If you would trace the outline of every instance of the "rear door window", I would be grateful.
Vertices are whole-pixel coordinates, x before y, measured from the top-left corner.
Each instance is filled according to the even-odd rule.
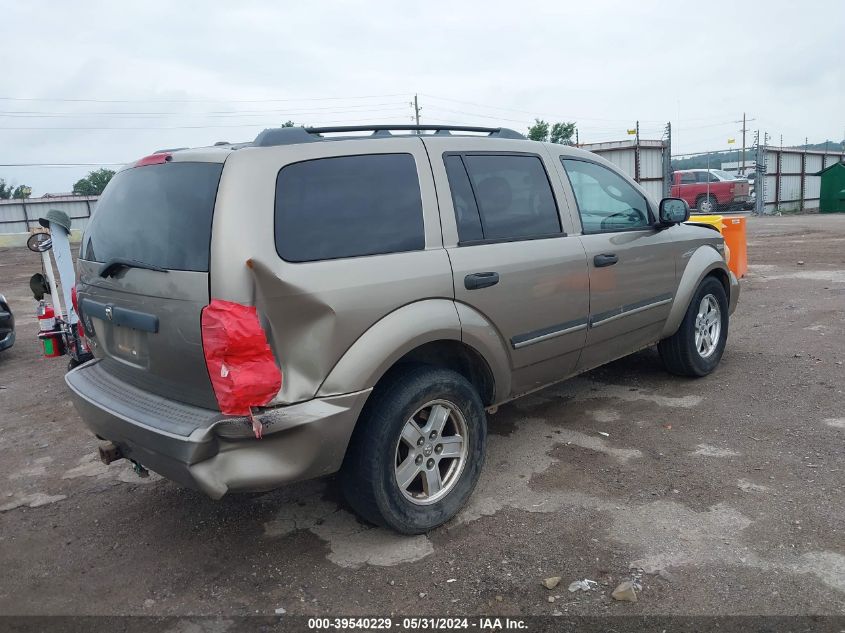
[[[689,172],[685,173],[682,173],[680,183],[683,184],[693,184],[696,182],[696,178],[695,173]]]
[[[275,241],[278,254],[287,261],[302,262],[421,250],[425,247],[423,212],[418,175],[414,157],[409,154],[375,154],[369,155],[335,157],[311,160],[284,166],[277,175],[275,207]]]
[[[118,258],[133,260],[173,270],[208,272],[212,219],[216,195],[223,165],[218,163],[180,162],[167,162],[162,164],[137,167],[119,172],[106,187],[86,228],[80,255],[83,260],[105,262]]]
[[[558,211],[547,174],[540,158],[535,155],[505,154],[465,154],[444,156],[457,215],[460,241],[478,240],[478,227],[472,211],[477,212],[483,240],[523,239],[558,235],[562,234]],[[463,160],[464,171],[455,159]]]

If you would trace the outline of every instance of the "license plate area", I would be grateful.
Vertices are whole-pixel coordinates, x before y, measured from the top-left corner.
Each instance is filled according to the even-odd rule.
[[[147,367],[149,362],[147,332],[124,326],[112,325],[107,328],[106,345],[109,355],[115,358],[139,367]]]

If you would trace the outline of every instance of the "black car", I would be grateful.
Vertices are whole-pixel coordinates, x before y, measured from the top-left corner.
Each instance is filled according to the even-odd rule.
[[[4,350],[9,348],[14,344],[15,338],[15,323],[14,316],[8,303],[4,295],[0,294],[0,350]]]

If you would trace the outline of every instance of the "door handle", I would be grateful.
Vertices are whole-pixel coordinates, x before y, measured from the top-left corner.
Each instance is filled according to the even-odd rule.
[[[482,272],[466,275],[464,280],[465,288],[469,290],[484,288],[496,285],[499,281],[499,274],[496,272]]]
[[[612,252],[607,254],[599,254],[594,257],[594,265],[596,268],[610,266],[616,264],[618,261],[618,256]]]

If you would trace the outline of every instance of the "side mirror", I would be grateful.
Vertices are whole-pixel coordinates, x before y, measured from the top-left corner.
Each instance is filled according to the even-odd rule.
[[[659,221],[661,225],[668,226],[686,222],[690,216],[690,208],[685,200],[678,198],[665,198],[660,201],[659,208]]]
[[[50,234],[46,232],[39,232],[31,235],[27,241],[27,246],[31,251],[40,253],[48,251],[52,248],[52,238]]]

